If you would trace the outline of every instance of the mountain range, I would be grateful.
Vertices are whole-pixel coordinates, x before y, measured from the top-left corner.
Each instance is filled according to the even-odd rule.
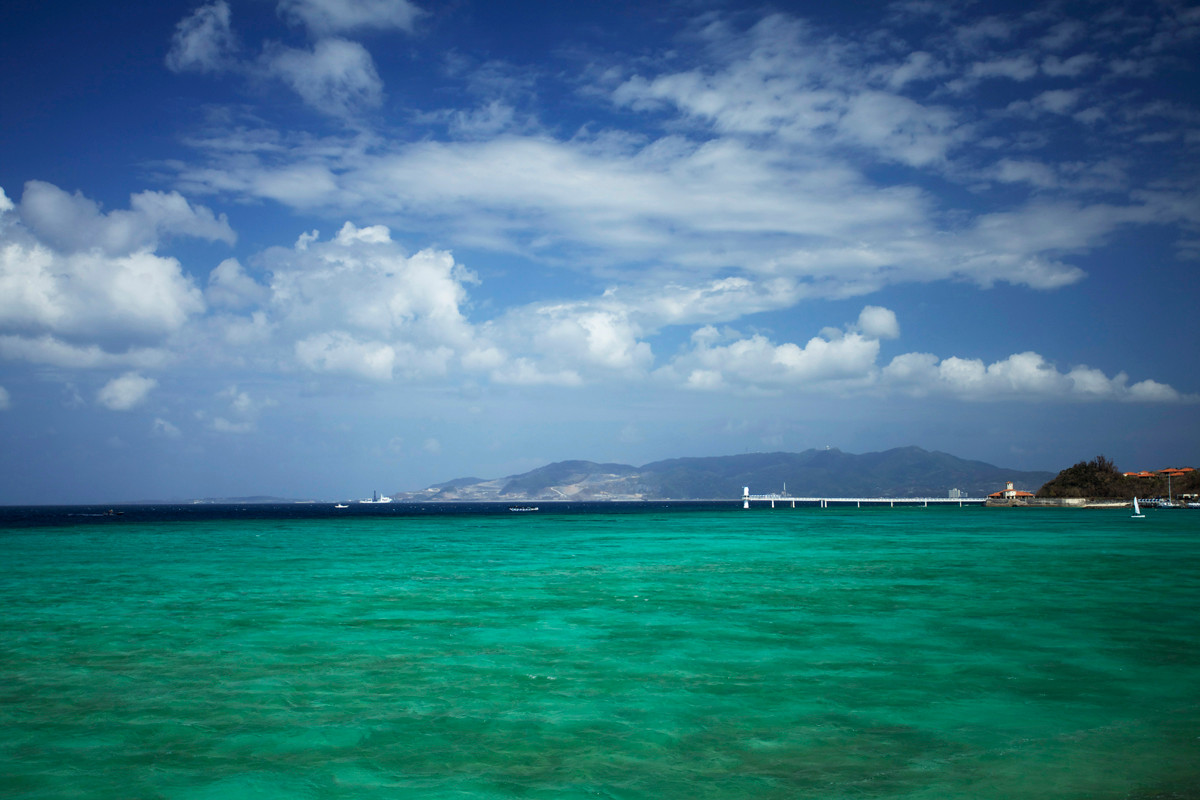
[[[666,500],[737,499],[747,486],[754,495],[784,491],[794,496],[917,497],[946,496],[953,488],[975,498],[1003,489],[1009,480],[1020,490],[1033,491],[1054,477],[1051,472],[1016,471],[913,446],[856,455],[832,448],[792,453],[781,452],[671,459],[639,466],[577,460],[556,462],[522,474],[493,479],[459,478],[416,492],[398,492],[393,496],[399,501]]]

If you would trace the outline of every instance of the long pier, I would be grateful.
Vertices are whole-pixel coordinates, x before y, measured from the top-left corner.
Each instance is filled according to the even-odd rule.
[[[777,502],[795,508],[797,504],[826,508],[831,504],[861,506],[865,504],[870,505],[919,505],[925,507],[932,505],[956,505],[960,507],[967,505],[982,505],[986,503],[986,498],[913,497],[906,498],[864,497],[798,497],[777,493],[771,494],[751,495],[747,486],[743,494],[743,509],[750,509],[752,502],[759,503],[769,502],[771,508],[775,508]]]

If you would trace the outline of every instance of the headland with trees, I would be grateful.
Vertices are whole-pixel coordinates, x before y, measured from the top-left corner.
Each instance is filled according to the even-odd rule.
[[[1080,462],[1062,471],[1053,479],[1041,486],[1036,493],[1036,498],[1057,499],[1085,498],[1095,500],[1123,500],[1130,501],[1134,498],[1162,498],[1200,495],[1200,471],[1188,467],[1164,469],[1153,472],[1122,473],[1110,459],[1100,455],[1090,461]]]

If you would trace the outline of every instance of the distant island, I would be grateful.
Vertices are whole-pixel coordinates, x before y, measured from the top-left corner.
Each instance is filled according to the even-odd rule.
[[[394,492],[393,499],[398,502],[433,501],[477,501],[729,500],[739,498],[747,485],[755,493],[779,492],[785,488],[795,496],[854,496],[890,498],[947,496],[954,489],[969,497],[984,497],[1012,482],[1016,488],[1032,492],[1055,476],[1051,472],[1017,471],[912,446],[864,454],[845,453],[835,448],[809,450],[798,453],[780,452],[663,460],[640,466],[577,460],[556,462],[522,474],[493,479],[459,478],[413,492]]]

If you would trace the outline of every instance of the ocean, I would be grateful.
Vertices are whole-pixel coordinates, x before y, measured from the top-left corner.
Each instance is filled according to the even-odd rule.
[[[204,506],[100,508],[0,509],[0,797],[14,798],[496,798],[729,799],[953,798],[1200,799],[1200,511],[1151,509],[1138,521],[1126,510],[935,508],[759,508],[698,504],[541,505],[538,512],[514,513],[501,506]]]

